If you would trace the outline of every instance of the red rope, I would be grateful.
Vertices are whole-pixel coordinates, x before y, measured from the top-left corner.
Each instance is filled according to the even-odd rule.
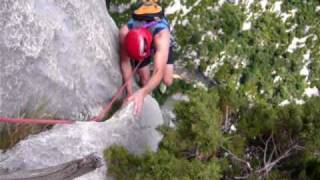
[[[17,118],[1,117],[0,115],[0,122],[13,123],[19,123],[34,124],[45,125],[64,124],[71,124],[76,122],[77,121],[66,119],[42,119],[22,118]],[[111,100],[102,110],[96,117],[91,120],[94,121],[101,121],[110,110],[115,100],[121,96],[125,87],[127,86],[128,82],[127,80],[118,90]],[[138,68],[143,61],[139,61],[139,62],[136,66],[133,71],[130,75],[129,77],[132,78],[136,72]]]
[[[0,122],[13,123],[17,123],[34,124],[50,125],[59,124],[71,124],[75,122],[76,121],[70,120],[66,120],[58,119],[60,120],[48,119],[40,119],[18,118],[0,117]]]
[[[112,98],[110,102],[111,103],[108,103],[105,107],[96,117],[91,120],[94,121],[101,121],[105,116],[111,109],[113,104],[116,100],[116,99],[122,95],[124,89],[127,85],[129,81],[128,79],[118,90]],[[139,63],[137,64],[132,72],[129,77],[132,78],[138,69],[138,68],[143,61],[139,61]]]

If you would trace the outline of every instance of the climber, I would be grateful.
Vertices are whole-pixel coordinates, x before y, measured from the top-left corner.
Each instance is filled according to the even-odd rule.
[[[144,97],[155,89],[162,81],[165,86],[170,86],[173,81],[173,74],[174,68],[172,54],[172,40],[170,32],[169,24],[164,15],[162,8],[157,2],[157,0],[145,0],[139,4],[132,14],[132,17],[127,24],[120,29],[120,62],[123,79],[128,83],[126,88],[128,97],[127,101],[134,101],[134,115],[139,115],[143,107]],[[132,71],[132,67],[136,67],[139,61],[142,61],[138,68],[138,74],[142,88],[141,88],[134,93],[132,89],[132,80],[130,76]],[[153,73],[151,74],[149,66],[153,58]]]

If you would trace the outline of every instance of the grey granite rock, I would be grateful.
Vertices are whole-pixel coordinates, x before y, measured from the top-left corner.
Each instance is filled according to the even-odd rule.
[[[145,104],[140,118],[137,118],[132,115],[132,103],[118,112],[109,120],[105,122],[78,122],[72,125],[59,125],[48,131],[37,135],[33,135],[26,139],[18,143],[15,147],[8,151],[0,154],[0,169],[8,169],[10,172],[20,170],[26,170],[37,169],[56,165],[76,159],[81,158],[89,154],[94,153],[101,157],[104,149],[114,144],[119,144],[124,146],[132,153],[140,154],[147,149],[156,151],[162,135],[154,129],[163,123],[161,111],[156,101],[149,96],[145,100]],[[88,174],[77,179],[79,180],[105,180],[106,168],[102,167]]]
[[[1,0],[0,6],[0,116],[18,116],[24,113],[36,111],[39,106],[45,107],[44,112],[60,118],[69,118],[77,120],[85,120],[97,114],[122,83],[118,61],[118,29],[108,14],[104,0]]]
[[[104,0],[3,0],[0,4],[0,116],[18,116],[25,112],[36,112],[40,107],[44,108],[43,113],[53,115],[58,118],[70,118],[76,120],[86,120],[96,115],[111,97],[122,83],[119,67],[118,48],[118,29],[106,10]],[[0,169],[5,169],[11,172],[21,170],[27,170],[43,168],[60,164],[94,153],[101,157],[104,149],[114,144],[122,144],[130,151],[137,154],[144,152],[148,148],[155,151],[162,136],[154,129],[163,122],[161,111],[156,101],[147,96],[141,118],[132,117],[132,104],[116,113],[111,119],[105,122],[80,122],[70,125],[57,125],[50,130],[36,135],[32,135],[21,141],[17,145],[5,152],[0,152]],[[103,167],[78,179],[93,180],[105,179],[106,168]]]
[[[162,104],[161,109],[163,116],[164,120],[164,124],[171,127],[175,127],[175,126],[177,123],[176,115],[174,111],[174,110],[176,103],[177,103],[182,101],[187,102],[190,100],[188,96],[180,93],[175,93],[167,99],[163,105]]]

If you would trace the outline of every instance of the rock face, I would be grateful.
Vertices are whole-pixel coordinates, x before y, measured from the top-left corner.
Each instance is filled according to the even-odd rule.
[[[102,156],[102,151],[107,147],[113,144],[119,144],[124,146],[131,152],[139,154],[145,151],[147,147],[151,150],[155,151],[162,136],[155,128],[163,123],[162,115],[159,106],[155,100],[148,96],[145,100],[143,111],[139,119],[132,116],[132,104],[120,111],[108,121],[99,123],[95,122],[81,122],[71,125],[59,125],[48,131],[37,135],[30,136],[29,138],[22,141],[13,148],[5,153],[0,154],[0,169],[6,168],[10,172],[20,170],[25,170],[38,169],[50,166],[54,166],[69,161],[80,158],[92,153]],[[101,167],[95,171],[76,179],[81,180],[101,180],[105,179],[106,167]]]
[[[57,118],[65,118],[77,120],[86,120],[96,115],[111,97],[122,83],[118,60],[118,30],[113,21],[106,12],[105,0],[3,0],[0,4],[0,116],[12,116],[16,117],[26,112],[37,112],[40,107],[43,113],[53,115]],[[32,135],[4,153],[0,152],[0,169],[6,169],[10,172],[45,168],[81,158],[94,152],[101,157],[104,149],[113,144],[122,144],[130,151],[138,154],[143,152],[148,147],[152,150],[156,150],[159,142],[162,137],[154,128],[163,123],[160,108],[154,99],[147,96],[141,118],[137,119],[132,115],[132,104],[120,111],[108,121],[99,123],[95,122],[80,122],[70,125],[57,125],[50,130],[36,135]],[[78,179],[99,180],[105,179],[105,166]]]
[[[164,120],[164,124],[168,125],[169,126],[174,127],[177,123],[176,115],[174,111],[174,106],[175,108],[176,103],[183,101],[185,102],[189,102],[189,100],[190,100],[188,96],[180,93],[175,93],[167,99],[163,105],[162,104],[161,109],[163,116]]]
[[[30,112],[36,111],[40,106],[45,109],[45,113],[53,115],[58,118],[68,118],[78,120],[85,120],[97,114],[110,98],[122,82],[118,63],[118,29],[108,14],[104,0],[2,0],[0,8],[0,116],[17,116],[25,111]]]

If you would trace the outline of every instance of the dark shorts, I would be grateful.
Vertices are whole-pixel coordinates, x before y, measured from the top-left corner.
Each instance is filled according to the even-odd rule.
[[[139,69],[144,67],[150,64],[153,58],[153,54],[155,53],[152,53],[152,55],[144,60],[143,61],[139,66]],[[170,47],[169,51],[167,64],[174,64],[173,51],[173,47]],[[134,67],[136,67],[138,63],[137,61],[131,60],[131,65]]]

